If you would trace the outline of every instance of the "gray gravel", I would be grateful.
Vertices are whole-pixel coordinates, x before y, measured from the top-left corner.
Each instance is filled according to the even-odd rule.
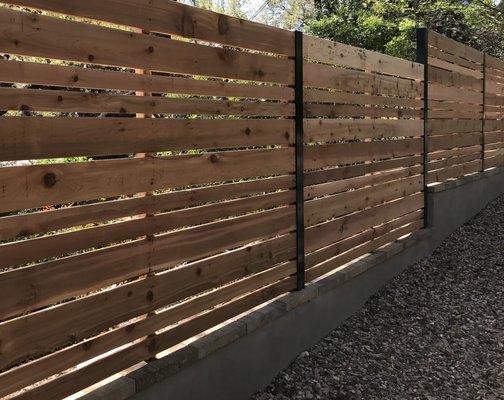
[[[318,399],[351,400],[396,399],[448,400],[452,399],[489,400],[504,399],[504,197],[501,197],[449,237],[431,257],[415,265],[391,282],[370,300],[362,311],[351,318],[308,351],[301,354],[296,361],[278,375],[268,387],[254,396],[253,400]]]

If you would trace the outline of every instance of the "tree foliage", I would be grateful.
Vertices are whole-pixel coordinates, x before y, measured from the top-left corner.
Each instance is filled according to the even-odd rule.
[[[416,27],[424,26],[476,48],[499,57],[504,56],[504,3],[491,0],[342,0],[316,0],[314,17],[307,22],[308,31],[316,35],[349,44],[409,59],[414,59],[416,46],[415,31]]]

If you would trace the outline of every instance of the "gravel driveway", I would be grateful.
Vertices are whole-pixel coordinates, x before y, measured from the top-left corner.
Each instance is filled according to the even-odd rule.
[[[254,400],[284,399],[385,400],[423,399],[428,400],[471,399],[504,400],[504,197],[501,197],[449,237],[431,257],[415,265],[392,281],[369,301],[363,310],[348,320],[307,352],[302,353],[295,362],[279,374],[267,388],[253,396]]]

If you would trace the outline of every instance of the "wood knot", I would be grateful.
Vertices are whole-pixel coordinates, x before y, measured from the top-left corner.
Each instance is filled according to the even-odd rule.
[[[181,29],[183,36],[187,36],[190,37],[194,36],[195,30],[195,22],[189,13],[184,9],[181,19]]]
[[[148,49],[148,53],[153,53],[154,51],[154,47],[153,46],[149,46]]]
[[[218,30],[221,35],[225,35],[229,30],[229,25],[227,16],[223,15],[220,15],[218,19]]]
[[[30,109],[30,107],[28,105],[24,104],[23,103],[20,107],[20,110],[23,111],[29,111]]]
[[[252,131],[251,130],[251,129],[247,127],[245,130],[245,134],[248,136],[250,135]]]
[[[256,73],[257,76],[261,78],[263,78],[265,74],[262,70],[257,70]]]
[[[149,290],[146,295],[146,298],[148,302],[152,302],[154,299],[154,294],[152,290]]]
[[[63,98],[60,94],[57,98],[58,102],[62,102],[63,100]]]
[[[50,172],[51,173],[46,173],[43,178],[43,182],[46,187],[52,187],[56,184],[57,180],[56,176],[54,173]]]
[[[290,136],[289,132],[285,132],[285,134],[284,135],[287,140],[291,137]]]
[[[210,161],[213,163],[217,163],[219,161],[219,157],[215,154],[212,154],[210,157]]]
[[[73,78],[74,83],[75,82],[78,82],[79,80],[79,78],[76,74]]]
[[[90,62],[94,61],[95,58],[94,55],[88,55],[88,59]]]
[[[150,338],[152,339],[149,339],[147,344],[147,348],[150,353],[155,353],[156,351],[156,342],[155,338]]]
[[[27,229],[24,229],[20,231],[17,235],[18,238],[28,236],[32,233]]]
[[[202,274],[202,268],[200,267],[198,267],[196,271],[197,276],[201,276]]]

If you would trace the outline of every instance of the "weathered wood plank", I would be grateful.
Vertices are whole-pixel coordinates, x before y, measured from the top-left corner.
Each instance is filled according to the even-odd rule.
[[[5,53],[66,60],[93,64],[147,69],[149,70],[257,81],[293,84],[294,74],[293,61],[285,58],[271,57],[264,55],[213,47],[181,41],[112,29],[34,14],[25,13],[2,8],[0,12],[0,51]]]
[[[0,110],[46,111],[63,112],[130,114],[140,113],[157,114],[220,115],[290,117],[294,115],[294,105],[290,103],[263,101],[242,101],[152,97],[145,97],[126,95],[78,92],[59,90],[40,90],[28,89],[0,88]]]
[[[462,147],[478,145],[482,144],[482,136],[480,133],[476,133],[472,134],[462,133],[464,134],[451,134],[443,136],[433,136],[429,138],[428,146],[430,152],[432,152],[447,149],[451,149],[457,147]]]
[[[307,142],[350,140],[373,138],[389,138],[405,136],[421,136],[423,129],[423,122],[420,120],[402,120],[380,119],[349,119],[342,118],[338,119],[304,119],[304,132]]]
[[[429,90],[429,98],[434,100],[438,100],[451,101],[462,103],[468,103],[477,105],[481,105],[483,102],[483,93],[465,89],[440,85],[439,84],[429,83],[428,92]]]
[[[52,351],[59,347],[98,333],[118,323],[154,310],[163,305],[155,305],[149,296],[133,297],[128,295],[129,291],[111,290],[101,292],[56,306],[0,323],[0,336],[4,350],[0,356],[0,364],[1,368],[29,357]],[[259,215],[250,215],[230,220],[208,224],[182,231],[163,235],[155,238],[150,244],[152,250],[147,265],[151,271],[160,268],[166,268],[188,261],[211,255],[265,238],[287,233],[295,229],[295,207],[284,207],[279,209],[264,212]]]
[[[167,33],[179,36],[263,51],[293,56],[294,52],[293,32],[191,6],[171,0],[109,0],[105,2],[98,0],[13,0],[9,3],[45,10],[103,21],[142,29],[153,32]]]
[[[316,185],[324,182],[351,178],[367,174],[372,174],[377,172],[402,168],[416,166],[422,163],[423,159],[421,155],[416,156],[412,156],[396,158],[347,166],[326,169],[322,170],[305,172],[305,186]]]
[[[413,79],[423,80],[423,65],[421,64],[394,57],[384,54],[336,42],[307,35],[303,38],[303,44],[304,56],[309,59],[320,62],[365,70]]]
[[[320,117],[337,118],[342,116],[351,117],[363,117],[380,118],[384,117],[393,118],[419,118],[423,115],[423,111],[419,110],[404,108],[395,108],[370,106],[350,105],[322,104],[305,104],[305,117]]]
[[[440,135],[454,133],[472,133],[481,132],[481,120],[461,120],[443,119],[438,120],[434,120],[430,121],[427,125],[427,131],[429,135]]]
[[[263,150],[237,151],[167,157],[153,157],[142,159],[110,160],[63,164],[56,164],[0,168],[0,186],[4,187],[0,195],[0,211],[6,211],[58,204],[62,204],[78,201],[136,193],[166,188],[174,188],[205,183],[289,173],[294,172],[294,152],[292,148]]]
[[[242,284],[240,288],[231,287],[236,292],[231,299],[241,293],[252,292],[236,300],[195,317],[175,327],[155,336],[155,338],[149,337],[98,360],[87,366],[62,375],[51,381],[21,394],[18,398],[23,400],[38,399],[59,399],[76,392],[143,360],[150,358],[157,353],[239,314],[295,288],[295,277],[275,281],[295,272],[295,264],[286,264],[280,269],[276,269],[254,277]],[[143,320],[134,325],[132,331],[136,331],[136,325],[142,325],[142,321],[147,321],[159,324],[158,318],[154,317]],[[222,295],[219,291],[219,302],[226,301],[226,297],[230,297],[228,293]],[[197,304],[190,313],[186,312],[187,316],[194,315],[197,307],[201,308],[201,304]],[[150,332],[155,331],[154,325],[148,329],[144,329],[140,326],[139,331]],[[220,304],[216,300],[210,301],[204,298],[211,307],[211,303]]]
[[[450,166],[450,167],[437,170],[433,171],[429,171],[428,179],[429,183],[446,181],[445,180],[451,178],[456,178],[464,176],[464,175],[476,172],[481,171],[482,165],[482,161],[483,160],[479,159],[474,161],[462,164]]]
[[[369,207],[373,207],[392,200],[410,195],[419,192],[423,189],[423,177],[420,175],[415,176],[379,184],[342,193],[309,201],[305,203],[305,226],[311,226],[343,215],[362,210]]]
[[[481,91],[483,90],[483,80],[470,76],[465,75],[458,72],[449,71],[430,65],[429,66],[429,80],[432,82],[447,86],[451,86],[460,88],[464,88],[472,90]]]
[[[305,187],[305,200],[310,200],[319,197],[331,195],[351,190],[355,190],[382,183],[408,177],[422,173],[422,165],[417,165],[417,166],[387,170],[364,175],[360,175],[344,179],[324,182]]]
[[[366,72],[319,64],[306,63],[304,66],[304,85],[310,87],[337,89],[342,91],[355,92],[365,92],[374,95],[382,94],[386,95],[410,98],[418,98],[423,96],[423,87],[420,82],[396,77],[375,74]]]
[[[306,229],[305,240],[307,252],[313,251],[375,226],[377,226],[394,219],[405,214],[416,211],[422,208],[424,204],[422,192],[417,194],[382,204],[378,206],[354,213],[343,216],[330,221],[315,225]]]
[[[422,152],[423,145],[421,137],[412,139],[388,140],[365,142],[357,142],[341,143],[313,146],[307,146],[305,149],[305,168],[309,170],[331,166],[352,163],[384,159],[419,154]]]
[[[441,50],[459,57],[464,58],[477,64],[483,64],[483,53],[468,46],[433,31],[429,31],[429,45],[437,48]]]
[[[0,218],[0,240],[25,237],[70,227],[115,220],[121,218],[130,217],[144,213],[153,213],[161,211],[173,210],[200,205],[210,202],[229,200],[255,194],[281,190],[287,190],[295,187],[295,180],[292,174],[270,178],[181,190],[149,196],[126,198],[117,200],[105,201],[89,204],[58,208],[36,212],[19,214],[4,217]]]
[[[424,226],[424,221],[420,219],[409,224],[403,227],[398,228],[392,231],[385,233],[381,236],[357,246],[346,252],[307,270],[306,275],[308,279],[315,279],[351,261],[357,258],[381,247],[408,234],[416,231],[420,229]],[[357,270],[356,273],[360,273]]]
[[[445,51],[442,51],[435,47],[430,46],[428,49],[428,53],[430,57],[433,57],[452,64],[456,64],[458,66],[464,67],[464,68],[476,71],[482,71],[483,67],[482,63],[476,63],[472,61],[462,58],[456,55],[450,53],[443,49]]]
[[[61,66],[57,65],[9,60],[0,60],[0,82],[20,83],[73,88],[101,89],[157,93],[170,93],[179,94],[250,98],[292,101],[294,97],[293,89],[285,86],[277,86],[227,82],[222,80],[195,79],[160,75],[149,75],[92,68],[85,68],[77,66]]]
[[[18,160],[76,156],[86,156],[165,151],[177,151],[193,149],[214,149],[277,145],[287,146],[294,143],[294,124],[293,120],[267,119],[178,119],[156,118],[141,119],[125,118],[90,118],[4,117],[0,126],[0,160]]]
[[[360,93],[354,93],[340,92],[332,90],[317,89],[311,88],[304,88],[304,98],[305,102],[314,102],[329,103],[348,104],[371,105],[377,105],[387,107],[423,108],[423,100],[421,99],[404,98],[385,96],[379,96]]]
[[[223,202],[153,215],[148,218],[133,219],[89,228],[82,228],[74,231],[49,235],[0,245],[0,268],[20,265],[67,254],[140,237],[205,223],[246,213],[254,212],[295,203],[295,191],[285,191]]]

